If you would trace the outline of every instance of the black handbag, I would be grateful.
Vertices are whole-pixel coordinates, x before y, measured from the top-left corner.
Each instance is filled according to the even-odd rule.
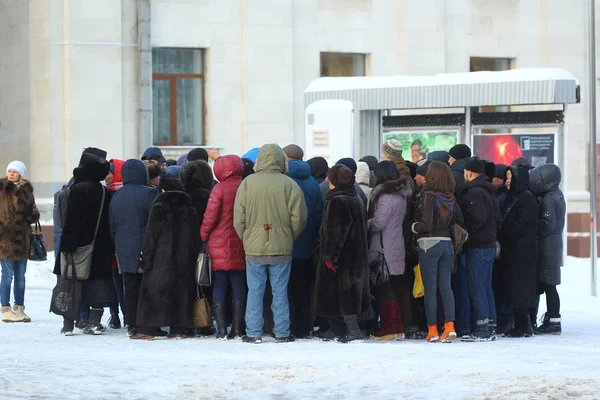
[[[41,223],[37,222],[32,231],[30,238],[30,246],[28,259],[31,261],[47,261],[47,253],[40,224]]]
[[[207,250],[207,246],[205,242],[202,246],[200,254],[198,256],[196,264],[196,279],[197,285],[202,286],[212,286],[212,265],[210,255]]]
[[[385,256],[383,250],[384,249],[382,235],[382,231],[380,233],[381,252],[378,252],[377,258],[370,263],[369,268],[369,276],[370,282],[372,286],[378,286],[383,284],[389,281],[389,270]]]
[[[67,279],[62,276],[57,276],[57,283],[53,290],[51,299],[50,312],[68,319],[74,321],[79,319],[80,306],[82,297],[82,283],[76,280]],[[77,274],[74,270],[72,274]],[[75,268],[72,264],[71,268]]]

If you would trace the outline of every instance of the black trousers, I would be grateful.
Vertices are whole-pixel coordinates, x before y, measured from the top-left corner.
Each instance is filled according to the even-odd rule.
[[[539,290],[546,294],[547,311],[550,318],[559,318],[560,314],[560,298],[558,294],[556,285],[548,285],[542,284]]]
[[[314,268],[311,258],[304,260],[292,260],[290,277],[288,287],[288,295],[290,306],[290,324],[291,334],[300,337],[304,337],[310,334],[313,329],[312,300],[312,283],[314,279]]]
[[[143,274],[135,273],[122,273],[124,290],[125,313],[125,324],[130,328],[135,328],[136,326],[137,310],[140,290]]]

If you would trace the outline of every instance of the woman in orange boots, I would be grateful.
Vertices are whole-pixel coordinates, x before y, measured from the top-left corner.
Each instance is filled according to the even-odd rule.
[[[438,162],[433,162],[429,167],[426,178],[427,182],[427,189],[424,194],[421,219],[412,225],[413,232],[418,235],[418,242],[420,250],[419,258],[423,282],[427,322],[429,329],[427,341],[432,342],[450,342],[456,338],[456,333],[454,328],[455,310],[454,298],[451,286],[451,277],[455,254],[451,236],[451,228],[454,223],[463,224],[463,217],[453,194],[455,190],[455,181],[448,166]],[[446,322],[442,336],[438,335],[437,320],[437,292],[438,288],[441,295]]]

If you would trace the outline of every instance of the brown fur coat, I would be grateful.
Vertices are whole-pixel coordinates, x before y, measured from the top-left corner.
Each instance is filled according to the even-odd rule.
[[[24,180],[20,186],[4,178],[0,180],[0,259],[11,260],[24,260],[28,259],[30,243],[31,225],[39,220],[40,215],[36,205],[33,193],[34,190],[32,184],[28,181]]]

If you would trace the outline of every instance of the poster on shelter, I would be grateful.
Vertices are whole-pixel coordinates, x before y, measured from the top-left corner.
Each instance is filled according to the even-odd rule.
[[[434,132],[408,132],[396,131],[394,132],[385,132],[383,136],[383,140],[396,139],[403,145],[403,155],[406,160],[411,161],[415,163],[423,159],[426,159],[429,152],[441,150],[447,151],[457,144],[458,131]]]
[[[529,160],[534,167],[550,163],[555,163],[555,134],[482,134],[473,137],[473,154],[480,157],[498,164],[510,165],[517,158],[523,157]]]

